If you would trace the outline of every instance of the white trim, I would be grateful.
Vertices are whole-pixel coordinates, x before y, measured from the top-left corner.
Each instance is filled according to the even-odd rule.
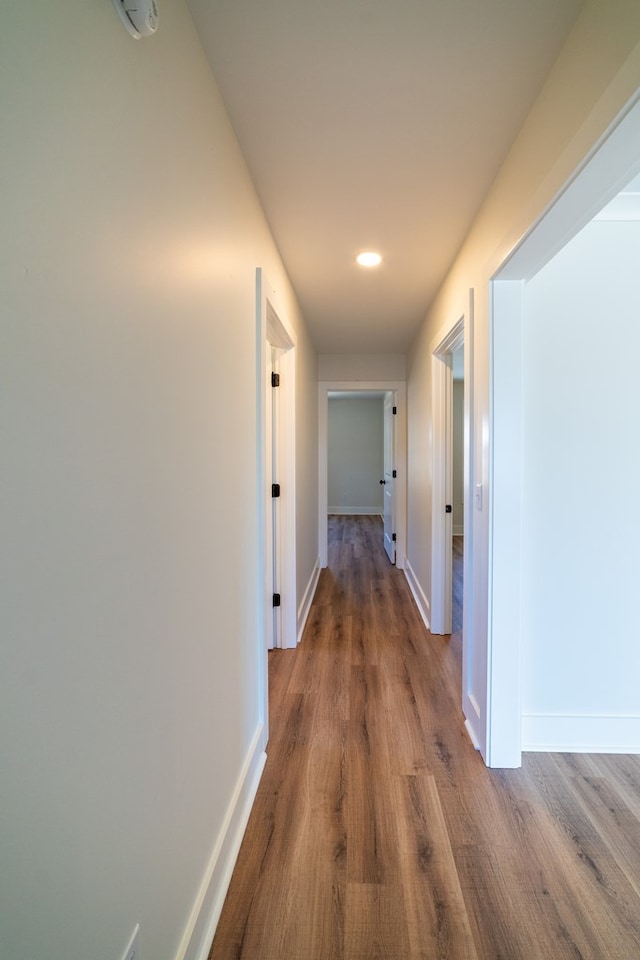
[[[295,434],[296,361],[295,342],[292,338],[292,348],[282,355],[279,362],[281,379],[280,414],[281,422],[278,455],[282,490],[280,500],[280,569],[282,588],[281,625],[282,629],[280,647],[285,648],[295,648],[297,641],[297,577],[296,554],[296,489]]]
[[[452,323],[445,325],[431,342],[433,447],[432,452],[432,565],[431,588],[432,633],[437,634],[450,634],[452,627],[452,539],[453,533],[452,514],[444,514],[445,503],[452,504],[453,480],[452,408],[453,404],[453,353],[461,346],[465,346],[465,351],[471,348],[468,326],[469,308],[458,313],[458,318]],[[469,420],[468,409],[470,392],[469,383],[465,381],[465,433],[464,437],[465,461],[463,481],[465,489],[465,503],[468,497],[468,445],[472,437],[466,428]]]
[[[294,648],[297,642],[296,537],[295,427],[296,365],[295,336],[278,304],[277,295],[261,269],[256,269],[257,421],[258,465],[257,475],[259,542],[259,586],[258,599],[261,612],[261,639],[264,649],[264,680],[261,704],[266,722],[268,703],[266,649],[273,634],[273,560],[268,519],[271,514],[270,480],[266,475],[271,456],[267,448],[268,431],[266,398],[268,386],[266,380],[266,352],[272,345],[284,351],[279,357],[280,387],[280,417],[277,448],[279,480],[282,492],[279,504],[279,560],[280,592],[282,597],[280,647]]]
[[[490,376],[489,421],[492,438],[489,463],[489,565],[487,680],[487,740],[486,761],[489,766],[518,767],[521,763],[521,688],[520,641],[514,638],[514,629],[519,639],[520,623],[522,553],[522,523],[521,508],[522,486],[522,281],[495,281],[492,286],[490,329]]]
[[[571,176],[498,267],[495,274],[502,280],[529,280],[537,273],[640,172],[640,130],[638,124],[638,115],[640,111],[640,89],[638,89],[601,137],[593,146]]]
[[[640,754],[640,716],[614,716],[535,714],[522,714],[522,749],[528,751],[558,752],[611,753]]]
[[[328,561],[328,478],[327,445],[328,423],[328,393],[335,391],[394,391],[396,396],[397,415],[396,434],[396,467],[398,474],[396,489],[396,567],[403,570],[406,562],[407,468],[407,434],[406,381],[322,381],[318,383],[318,535],[320,566],[326,568]]]
[[[474,743],[483,748],[485,743],[478,704],[473,692],[474,672],[473,665],[475,636],[474,607],[474,525],[476,517],[473,494],[475,473],[474,370],[475,337],[474,314],[474,291],[471,287],[468,292],[468,301],[434,337],[430,344],[432,375],[432,532],[431,619],[433,633],[446,634],[451,631],[452,564],[452,518],[444,514],[444,503],[451,502],[452,472],[452,441],[451,414],[453,391],[452,367],[454,350],[464,344],[464,453],[463,486],[464,509],[463,516],[463,640],[462,663],[462,710],[474,731]]]
[[[340,515],[347,516],[351,515],[356,516],[374,516],[378,517],[382,516],[380,505],[376,505],[372,506],[350,506],[344,507],[332,506],[328,506],[328,515]]]
[[[262,774],[266,760],[266,731],[261,723],[256,730],[226,813],[220,833],[216,841],[191,911],[175,960],[207,960],[213,939]]]
[[[463,690],[463,703],[465,719],[465,727],[474,746],[478,750],[482,753],[483,749],[485,725],[478,702],[472,692]]]
[[[407,558],[404,570],[405,576],[423,621],[428,631],[431,632],[429,617],[430,607],[428,598],[427,598],[411,565]]]
[[[493,278],[490,334],[491,408],[489,423],[490,477],[489,556],[489,607],[487,649],[487,745],[485,760],[489,766],[518,766],[523,735],[519,732],[523,722],[520,685],[521,618],[520,597],[520,533],[522,521],[522,487],[519,468],[515,481],[509,474],[515,463],[507,451],[520,449],[522,422],[522,397],[509,371],[520,362],[522,311],[522,288],[525,281],[533,276],[640,170],[640,93],[636,93],[552,202],[498,267]],[[559,748],[555,738],[532,738],[547,745],[545,749]],[[581,739],[566,735],[566,743],[576,746]],[[517,594],[509,594],[510,584]],[[530,731],[525,740],[532,742]]]
[[[471,741],[475,749],[478,750],[480,749],[479,742],[476,732],[473,725],[468,718],[464,721],[464,726]]]
[[[431,365],[432,397],[432,497],[431,510],[432,522],[431,555],[431,609],[432,631],[436,635],[450,634],[452,622],[451,578],[452,572],[452,515],[445,513],[445,504],[451,502],[452,479],[451,411],[452,389],[451,351],[441,345],[432,352]],[[463,321],[459,321],[455,325],[456,330]]]
[[[298,609],[297,622],[297,643],[301,641],[304,630],[315,594],[317,587],[321,570],[318,558],[316,561],[303,596],[301,603]]]

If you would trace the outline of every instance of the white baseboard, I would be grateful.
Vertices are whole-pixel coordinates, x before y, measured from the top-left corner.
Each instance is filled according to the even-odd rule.
[[[261,723],[255,733],[220,832],[192,908],[175,960],[207,960],[217,925],[229,885],[266,760],[266,731]]]
[[[465,728],[472,743],[475,749],[479,751],[479,740],[476,732],[473,725],[467,717],[464,723]]]
[[[297,621],[297,642],[300,643],[316,590],[320,574],[320,562],[317,558],[306,588],[304,594],[302,601],[298,610]]]
[[[537,752],[616,753],[640,754],[640,716],[575,716],[544,714],[522,714],[522,750]]]
[[[404,573],[426,628],[430,631],[430,606],[429,601],[424,593],[412,567],[409,560],[405,556],[404,561]]]
[[[346,507],[328,506],[328,515],[342,515],[347,516],[351,515],[358,516],[382,516],[380,504],[373,506],[362,506]]]

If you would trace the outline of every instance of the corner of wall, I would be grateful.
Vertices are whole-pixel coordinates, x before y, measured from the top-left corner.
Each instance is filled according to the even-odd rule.
[[[207,960],[238,855],[266,761],[266,731],[261,723],[256,730],[242,770],[239,777],[221,829],[194,902],[182,940],[174,960]]]

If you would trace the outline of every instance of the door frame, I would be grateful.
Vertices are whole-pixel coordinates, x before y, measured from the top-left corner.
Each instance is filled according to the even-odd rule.
[[[640,91],[630,101],[549,206],[497,268],[491,279],[490,320],[489,489],[489,593],[488,600],[486,758],[488,767],[515,767],[521,765],[521,689],[522,631],[521,626],[522,522],[523,516],[522,463],[523,398],[520,371],[525,285],[579,232],[640,170]]]
[[[464,499],[463,522],[463,614],[462,703],[467,729],[473,742],[477,745],[482,711],[472,692],[471,673],[473,664],[474,542],[475,463],[474,396],[474,290],[469,289],[467,302],[433,338],[430,349],[432,360],[432,413],[433,435],[432,477],[432,526],[431,633],[447,635],[451,631],[452,577],[452,519],[447,519],[444,509],[452,494],[452,413],[453,391],[452,354],[459,346],[464,346],[464,439],[463,493]]]
[[[396,466],[398,474],[396,488],[396,567],[404,570],[406,557],[407,464],[407,440],[406,381],[349,381],[322,381],[318,383],[318,527],[319,563],[321,568],[326,568],[328,563],[328,400],[329,392],[340,391],[356,393],[366,391],[393,391],[396,397],[397,417],[395,436]]]
[[[259,617],[258,631],[261,671],[261,711],[266,723],[268,704],[268,682],[266,660],[267,645],[273,634],[273,566],[271,524],[271,481],[266,475],[270,460],[267,449],[267,438],[271,435],[267,419],[272,406],[267,402],[268,393],[272,388],[266,377],[267,355],[273,345],[283,350],[279,357],[280,383],[280,411],[277,442],[278,470],[281,477],[281,503],[278,538],[280,556],[282,647],[295,647],[297,643],[296,543],[295,430],[296,362],[295,335],[279,305],[277,295],[260,268],[256,269],[256,327],[257,489],[258,584],[257,589]]]
[[[397,409],[397,396],[395,391],[386,391],[383,396],[383,478],[384,483],[382,516],[383,522],[383,540],[385,551],[391,562],[395,565],[397,557],[397,536],[396,525],[397,509],[396,502],[397,498],[396,491],[397,470],[396,463],[397,456],[396,449],[396,423],[397,415],[393,415],[393,408]],[[390,499],[391,531],[396,534],[396,541],[391,540],[392,546],[387,547],[387,534],[386,511],[388,498]],[[390,453],[391,465],[389,471],[389,478],[387,478],[387,433],[388,429],[390,433]],[[393,554],[393,560],[390,555],[390,549]]]
[[[453,423],[452,419],[453,387],[452,360],[453,352],[465,343],[465,318],[464,313],[441,337],[442,331],[435,339],[439,342],[431,349],[432,363],[433,457],[432,474],[432,548],[431,599],[431,633],[439,635],[451,634],[452,612],[452,514],[445,513],[445,505],[452,501],[452,439]],[[467,452],[465,448],[465,463],[467,458]]]

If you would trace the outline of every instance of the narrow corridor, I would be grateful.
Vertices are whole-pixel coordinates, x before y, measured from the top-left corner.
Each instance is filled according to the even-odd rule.
[[[577,960],[632,960],[640,955],[640,757],[527,754],[521,770],[488,770],[466,736],[461,710],[461,635],[434,637],[425,630],[402,572],[391,566],[383,550],[381,522],[375,517],[330,517],[329,568],[323,572],[302,643],[297,650],[270,653],[271,729],[267,763],[210,955],[210,960],[414,960]]]

